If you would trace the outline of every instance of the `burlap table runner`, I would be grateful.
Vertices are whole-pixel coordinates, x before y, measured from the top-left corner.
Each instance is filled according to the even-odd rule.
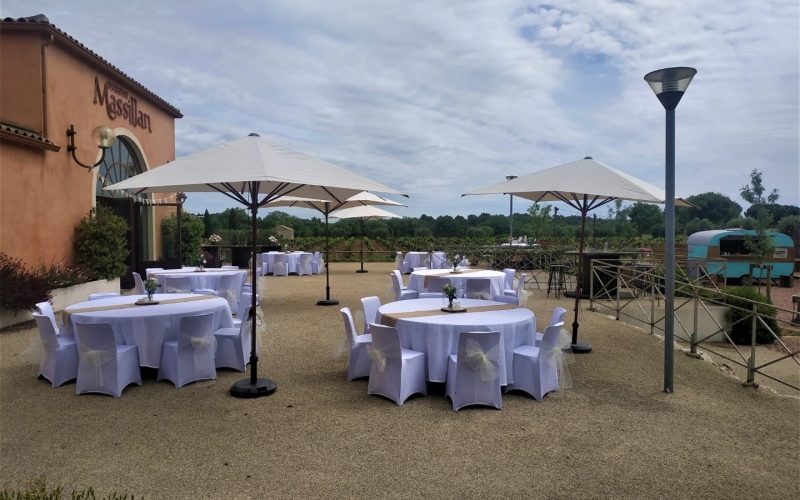
[[[452,314],[461,314],[463,313],[452,313],[443,311],[441,309],[390,313],[382,314],[380,324],[387,326],[394,327],[398,319],[418,317],[423,317]],[[482,312],[507,310],[516,309],[525,309],[513,304],[504,304],[502,305],[476,306],[467,308],[467,312],[463,314]]]
[[[171,270],[156,271],[151,273],[147,275],[147,278],[153,278],[157,274],[175,274],[188,273],[203,272],[207,272],[207,270],[200,271],[194,270],[175,269]]]
[[[172,299],[158,300],[159,304],[144,306],[138,306],[134,303],[118,304],[106,306],[91,307],[76,309],[69,311],[64,310],[62,313],[62,321],[64,325],[69,324],[69,319],[71,314],[78,313],[92,312],[140,307],[156,307],[160,305],[211,299],[220,297],[213,295],[201,295],[199,296]]]
[[[434,273],[426,274],[424,278],[424,288],[428,289],[429,277],[441,277],[449,275],[453,275],[457,276],[465,274],[482,272],[486,270],[464,270],[454,273],[450,270]]]

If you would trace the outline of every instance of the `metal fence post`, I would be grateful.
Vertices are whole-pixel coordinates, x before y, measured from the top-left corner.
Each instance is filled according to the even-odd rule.
[[[621,272],[620,274],[621,266],[616,266],[617,271],[616,276],[616,284],[617,282],[616,291],[616,320],[619,321],[620,319],[620,294]]]
[[[650,279],[650,333],[652,336],[655,332],[655,292],[656,294],[655,285],[655,278],[651,274]]]
[[[590,267],[589,274],[588,279],[589,277],[589,291],[590,299],[589,297],[590,303],[590,310],[593,311],[595,310],[593,304],[594,300],[594,292],[593,287],[594,279],[594,259],[590,259]],[[580,266],[580,261],[579,264]]]
[[[692,335],[691,340],[690,352],[686,353],[687,356],[699,359],[701,355],[697,353],[698,323],[699,306],[700,301],[699,296],[699,288],[695,288],[694,295],[694,322]]]
[[[755,370],[756,342],[756,333],[758,316],[757,307],[757,302],[752,304],[751,329],[751,354],[748,361],[747,376],[747,380],[743,385],[747,386],[758,387],[758,384],[754,382]]]

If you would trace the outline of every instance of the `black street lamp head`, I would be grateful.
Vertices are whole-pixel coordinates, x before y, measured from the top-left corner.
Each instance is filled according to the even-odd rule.
[[[506,177],[507,181],[510,181],[519,177],[515,175],[509,175],[507,176]]]
[[[677,106],[697,71],[693,68],[689,67],[674,67],[654,71],[645,75],[644,79],[650,86],[666,110],[674,110]]]

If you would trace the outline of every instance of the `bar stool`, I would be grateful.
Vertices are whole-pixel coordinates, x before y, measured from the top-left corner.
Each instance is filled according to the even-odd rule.
[[[549,293],[553,291],[556,298],[560,298],[561,291],[566,291],[567,287],[565,275],[565,265],[551,265],[549,269],[548,285],[547,292],[547,297],[549,297]]]

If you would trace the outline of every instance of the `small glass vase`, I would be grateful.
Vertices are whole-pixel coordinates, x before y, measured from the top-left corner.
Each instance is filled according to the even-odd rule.
[[[453,305],[454,298],[448,298],[448,309],[453,310],[454,304]]]
[[[153,292],[149,292],[148,290],[147,294],[147,298],[148,302],[153,302]]]

